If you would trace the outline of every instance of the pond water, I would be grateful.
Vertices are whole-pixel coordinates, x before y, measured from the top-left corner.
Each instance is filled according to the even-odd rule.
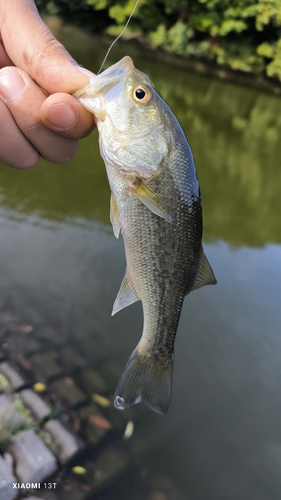
[[[193,151],[202,193],[204,222],[204,248],[218,280],[216,287],[205,287],[189,295],[185,300],[176,340],[173,394],[170,409],[164,418],[139,405],[129,414],[137,423],[131,442],[137,456],[134,472],[128,480],[127,496],[115,487],[114,495],[109,489],[101,498],[148,500],[142,491],[146,473],[150,477],[165,476],[175,488],[168,499],[217,500],[281,499],[281,310],[280,306],[281,288],[281,99],[271,95],[202,77],[156,62],[136,52],[129,40],[112,51],[107,66],[127,54],[132,56],[138,69],[148,74],[183,126]],[[140,302],[111,317],[111,309],[125,270],[123,242],[114,238],[109,220],[109,191],[104,165],[99,157],[96,130],[91,136],[81,141],[78,155],[68,165],[54,165],[41,160],[39,165],[28,171],[19,171],[0,166],[0,218],[1,234],[0,257],[1,293],[11,293],[18,308],[32,308],[38,316],[55,326],[58,334],[79,351],[86,361],[107,376],[112,394],[125,364],[142,331],[142,312]],[[97,72],[105,50],[86,35],[75,30],[61,33],[61,39],[75,58],[87,68]]]

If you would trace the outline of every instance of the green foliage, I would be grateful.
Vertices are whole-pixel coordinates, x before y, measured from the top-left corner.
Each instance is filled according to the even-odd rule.
[[[274,56],[274,47],[270,44],[266,42],[263,43],[257,47],[257,54],[267,58],[273,58]]]
[[[107,6],[107,0],[87,0],[86,4],[92,6],[97,10],[105,9]]]
[[[130,33],[134,31],[139,34],[153,46],[185,56],[191,56],[208,59],[224,66],[243,71],[264,72],[270,77],[281,79],[281,0],[140,0],[130,25]],[[135,0],[51,0],[36,0],[37,5],[42,9],[50,13],[59,15],[81,24],[86,23],[96,32],[106,30],[110,33],[120,33],[135,5]]]
[[[107,0],[34,0],[40,12],[45,14],[61,16],[64,20],[88,27],[90,29],[97,32],[105,30],[110,23],[110,18],[108,12],[108,7],[111,3]]]
[[[125,24],[125,23],[133,10],[136,2],[135,0],[127,0],[127,2],[123,3],[124,5],[117,3],[115,3],[111,8],[110,6],[109,13],[110,17],[115,20],[117,24]],[[135,16],[137,16],[138,12],[138,7],[137,5],[135,12]]]
[[[24,430],[33,428],[37,430],[39,423],[31,418],[29,410],[25,408],[20,399],[16,399],[11,403],[11,407],[7,410],[7,409],[0,411],[0,451],[1,453],[5,452],[8,444],[12,436],[15,435]]]
[[[257,54],[255,48],[251,46],[251,44],[246,43],[236,44],[231,41],[225,40],[215,50],[217,63],[233,68],[231,69],[238,70],[248,72],[253,71],[257,72],[262,71],[263,67],[263,58]]]
[[[264,27],[271,24],[274,27],[281,25],[281,0],[259,0],[256,6],[255,15],[256,13],[256,29],[262,31]]]
[[[8,381],[5,376],[0,373],[0,393],[4,391],[8,386],[9,385]]]
[[[266,71],[268,76],[270,77],[275,76],[279,78],[281,81],[281,39],[279,39],[277,43],[275,45],[273,49],[272,61],[267,65]]]

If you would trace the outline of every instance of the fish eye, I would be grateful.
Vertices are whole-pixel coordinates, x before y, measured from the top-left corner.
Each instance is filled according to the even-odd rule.
[[[152,94],[151,90],[147,87],[143,85],[138,85],[134,87],[132,94],[133,100],[141,104],[145,104],[151,100]]]
[[[142,88],[137,88],[135,91],[135,95],[137,99],[143,99],[145,97],[146,93],[144,89]]]

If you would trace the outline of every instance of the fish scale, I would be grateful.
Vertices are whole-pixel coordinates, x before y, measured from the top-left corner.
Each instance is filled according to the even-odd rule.
[[[87,87],[74,94],[84,106],[95,114],[99,131],[99,140],[101,155],[104,159],[111,191],[111,219],[115,236],[121,231],[124,243],[127,265],[126,273],[113,307],[113,314],[138,300],[142,301],[144,320],[142,335],[125,368],[115,393],[115,405],[119,410],[143,401],[159,413],[166,413],[170,402],[171,394],[175,337],[184,298],[189,292],[207,284],[213,284],[217,282],[202,249],[202,213],[200,191],[191,149],[177,120],[166,103],[157,93],[147,75],[137,70],[128,56],[93,79]]]

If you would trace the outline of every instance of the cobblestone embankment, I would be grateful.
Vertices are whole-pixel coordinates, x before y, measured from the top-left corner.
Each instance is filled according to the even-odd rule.
[[[116,380],[120,374],[114,359],[103,362],[100,368],[89,366],[77,347],[69,346],[53,327],[43,324],[41,318],[36,316],[36,311],[24,309],[24,318],[7,313],[0,315],[0,500],[80,500],[92,499],[104,494],[108,500],[119,498],[136,500],[184,500],[169,477],[147,469],[145,456],[150,453],[152,443],[144,440],[138,433],[133,433],[135,427],[142,421],[145,410],[141,405],[124,412],[117,412],[112,405],[112,380]]]

